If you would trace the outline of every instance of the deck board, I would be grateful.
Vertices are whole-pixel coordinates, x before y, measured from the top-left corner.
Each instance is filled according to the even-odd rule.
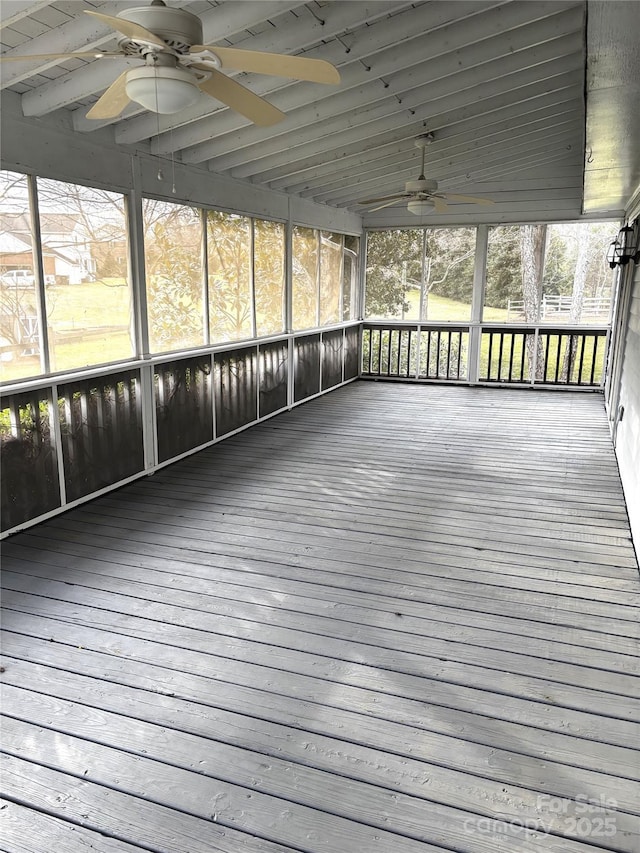
[[[93,846],[98,850],[322,852],[461,853],[634,852],[640,848],[640,702],[638,674],[640,583],[616,464],[599,395],[421,386],[363,382],[346,387],[6,541],[3,550],[3,671],[5,833],[0,850],[39,853],[53,845],[72,853]],[[586,814],[583,799],[610,803]],[[596,830],[606,815],[610,832]]]

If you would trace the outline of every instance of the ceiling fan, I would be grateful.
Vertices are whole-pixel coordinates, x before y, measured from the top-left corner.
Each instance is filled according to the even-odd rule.
[[[406,202],[408,211],[416,215],[424,215],[432,212],[445,213],[449,210],[446,200],[489,205],[495,203],[490,199],[443,192],[438,192],[438,182],[432,179],[426,179],[424,174],[425,154],[425,149],[433,140],[433,135],[429,133],[418,137],[413,144],[422,149],[421,171],[417,180],[413,180],[405,182],[405,191],[385,196],[361,200],[356,203],[363,205],[378,204],[368,212],[374,212],[388,207]]]
[[[87,118],[101,120],[116,118],[132,100],[153,112],[164,114],[176,113],[195,103],[201,92],[215,98],[258,125],[269,126],[286,117],[280,110],[221,71],[226,70],[253,72],[314,82],[336,84],[341,80],[336,68],[326,61],[295,56],[269,53],[203,44],[203,27],[198,17],[182,9],[167,7],[163,0],[153,0],[150,6],[126,9],[113,16],[90,10],[84,11],[116,30],[121,36],[118,42],[118,52],[103,52],[99,51],[1,57],[4,61],[18,61],[74,58],[141,58],[145,63],[142,67],[128,70],[119,75],[88,112]]]

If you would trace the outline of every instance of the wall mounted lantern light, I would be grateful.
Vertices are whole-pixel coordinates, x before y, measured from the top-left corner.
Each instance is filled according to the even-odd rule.
[[[631,262],[637,264],[640,260],[640,253],[638,236],[634,225],[627,225],[621,228],[615,240],[610,246],[607,258],[611,270],[617,265],[624,266]]]

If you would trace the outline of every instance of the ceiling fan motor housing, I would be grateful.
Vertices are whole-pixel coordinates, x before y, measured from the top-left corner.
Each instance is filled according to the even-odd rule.
[[[186,51],[191,45],[203,43],[203,30],[201,20],[196,16],[182,9],[172,8],[159,4],[149,6],[126,9],[118,13],[117,17],[140,25],[162,39],[173,49],[179,51]]]
[[[430,179],[420,178],[416,180],[407,181],[405,185],[406,192],[426,192],[428,193],[437,191],[438,185],[437,181]]]

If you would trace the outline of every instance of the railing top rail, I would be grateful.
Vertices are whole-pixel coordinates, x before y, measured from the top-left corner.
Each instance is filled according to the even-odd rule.
[[[24,381],[8,382],[0,385],[0,396],[3,396],[66,384],[70,382],[96,378],[106,375],[134,370],[150,362],[139,359],[111,363],[90,368],[81,369],[43,376]]]
[[[41,389],[74,381],[94,378],[118,372],[136,369],[149,364],[153,365],[190,359],[243,348],[262,346],[276,341],[285,340],[346,328],[359,327],[362,321],[353,320],[305,330],[279,333],[254,339],[243,339],[184,350],[176,350],[154,355],[143,359],[135,359],[112,362],[106,364],[49,374],[25,380],[19,380],[0,383],[0,396]]]
[[[583,324],[570,324],[554,325],[542,323],[529,324],[525,323],[509,323],[488,321],[463,323],[452,321],[433,322],[429,321],[373,320],[366,320],[362,323],[364,329],[386,328],[391,329],[413,329],[458,331],[462,330],[467,331],[473,327],[481,327],[483,331],[502,331],[509,333],[515,331],[532,333],[537,330],[541,333],[577,333],[606,335],[610,327],[606,324],[591,325]]]
[[[587,327],[583,326],[579,327],[573,326],[546,326],[544,325],[539,327],[539,332],[543,334],[565,334],[602,336],[606,336],[609,327]]]
[[[461,331],[468,331],[470,324],[467,323],[445,322],[391,321],[368,320],[363,323],[363,329],[390,328],[397,329],[416,330],[419,328],[424,330]]]
[[[554,325],[542,323],[531,324],[523,323],[507,323],[486,321],[479,324],[483,330],[499,331],[502,329],[511,331],[513,328],[524,329],[530,332],[537,330],[541,333],[557,332],[571,333],[569,332],[580,333],[607,334],[610,327],[606,324],[591,325],[583,324],[570,324]]]

